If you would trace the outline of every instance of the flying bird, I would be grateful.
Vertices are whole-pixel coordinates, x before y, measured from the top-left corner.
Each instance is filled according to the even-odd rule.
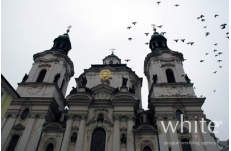
[[[138,22],[132,22],[133,25],[134,23],[134,25]]]
[[[132,39],[133,38],[129,38],[127,39],[131,41]]]
[[[126,62],[127,60],[127,62],[131,60],[129,59],[125,59]]]
[[[181,39],[182,42],[186,41],[184,40],[186,39]]]
[[[143,33],[147,36],[148,36],[149,33]]]
[[[128,27],[126,28],[129,29],[132,27],[130,26]]]
[[[197,17],[198,21],[200,18],[201,17]]]
[[[217,43],[213,44],[216,46],[217,46]]]
[[[200,60],[200,62],[204,62],[204,60]]]
[[[203,18],[204,16],[205,15],[200,15],[200,18]]]
[[[217,55],[216,53],[215,57],[219,56]]]
[[[195,44],[193,43],[195,42],[190,42],[191,45]]]
[[[216,90],[213,91],[216,92]]]
[[[196,87],[193,88],[196,89]]]
[[[218,53],[219,55],[224,53],[221,52]]]
[[[223,25],[219,25],[223,27],[220,29],[225,29],[227,24],[221,24]]]
[[[215,16],[215,18],[220,15],[216,14],[215,14],[214,18]]]
[[[229,35],[229,32],[227,32],[226,35]]]
[[[202,27],[206,29],[207,26]]]
[[[229,36],[225,37],[229,39]]]
[[[180,5],[178,4],[174,5],[177,7]]]
[[[157,4],[159,5],[161,2],[162,1],[158,1]]]
[[[147,45],[150,43],[145,43]]]
[[[214,52],[218,51],[216,50],[215,48]]]
[[[165,32],[161,32],[162,33],[159,33],[163,35],[167,33]]]
[[[216,61],[221,62],[223,60],[218,60]]]
[[[204,54],[206,55],[210,54],[208,53]]]
[[[164,25],[159,25],[161,26],[156,26],[159,28],[160,28]]]
[[[187,43],[185,43],[189,45],[191,43],[189,42]]]
[[[214,73],[218,72],[216,71],[214,72],[212,73]]]
[[[178,42],[179,39],[174,39],[174,41]]]
[[[218,66],[221,68],[222,68],[222,66]]]
[[[200,20],[203,22],[206,20],[204,19]]]
[[[205,36],[207,36],[211,33],[207,32],[206,31]]]

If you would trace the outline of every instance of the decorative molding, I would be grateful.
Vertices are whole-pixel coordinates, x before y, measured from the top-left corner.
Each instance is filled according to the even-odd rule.
[[[133,122],[136,118],[137,117],[133,114],[126,114],[127,121],[128,120],[133,120]]]
[[[120,114],[114,114],[113,116],[113,120],[121,120],[119,119],[123,116]]]
[[[102,99],[109,100],[110,98],[110,94],[105,91],[101,90],[103,91],[99,91],[101,92],[95,94],[95,99]]]
[[[46,150],[48,144],[52,143],[54,147],[54,151],[56,148],[56,142],[57,142],[55,138],[53,137],[51,137],[47,139],[44,144],[43,149],[44,150]]]
[[[79,127],[75,126],[71,128],[73,129],[71,130],[79,130]]]
[[[25,129],[25,128],[21,123],[17,123],[19,124],[14,125],[12,129],[17,130],[15,131],[20,131]]]
[[[51,67],[51,65],[49,64],[43,64],[39,65],[39,67]]]
[[[27,92],[30,94],[36,94],[42,90],[43,86],[39,86],[35,87],[28,86]]]
[[[6,118],[17,118],[19,115],[19,113],[13,112],[6,112],[4,116]]]
[[[154,146],[152,142],[149,140],[144,140],[141,144],[141,150],[145,149],[144,148],[144,147],[148,146],[152,149],[150,150],[154,150]]]
[[[96,123],[97,121],[97,117],[99,113],[104,114],[104,119],[103,123],[108,124],[112,127],[113,125],[111,121],[108,117],[108,113],[109,113],[108,109],[96,109],[93,111],[93,115],[95,115],[91,118],[92,119],[88,121],[86,125],[87,126],[88,126],[93,123]]]
[[[164,65],[163,63],[161,67],[175,67],[175,64],[169,63],[165,63]]]

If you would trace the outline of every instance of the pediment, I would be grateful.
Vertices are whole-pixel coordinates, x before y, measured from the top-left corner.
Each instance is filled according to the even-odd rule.
[[[157,133],[157,131],[155,127],[150,124],[140,124],[138,127],[134,128],[133,132],[134,130],[134,133]]]
[[[45,126],[45,129],[49,129],[56,130],[62,129],[62,127],[59,123],[53,122],[54,123],[50,123]]]
[[[103,91],[109,93],[110,94],[115,91],[115,88],[114,88],[103,83],[101,84],[100,84],[90,89],[95,93],[95,94]]]
[[[72,94],[67,96],[66,99],[67,101],[72,100],[92,100],[92,98],[90,94],[85,92],[78,92],[74,94]]]
[[[134,93],[124,92],[119,92],[121,93],[116,93],[116,94],[111,96],[110,100],[138,100],[138,97],[133,94]]]
[[[25,128],[21,123],[17,123],[19,124],[14,125],[12,129],[17,130],[24,130]]]

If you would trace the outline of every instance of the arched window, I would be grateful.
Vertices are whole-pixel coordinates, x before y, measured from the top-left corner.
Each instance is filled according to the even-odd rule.
[[[192,151],[190,143],[188,139],[182,139],[181,141],[182,151]]]
[[[45,76],[47,71],[45,70],[47,69],[43,69],[40,73],[36,82],[43,82]]]
[[[167,79],[168,83],[175,83],[175,80],[173,71],[171,69],[167,69],[166,72]]]
[[[21,114],[21,120],[22,120],[26,119],[29,114],[30,111],[27,107],[26,110],[25,108]]]
[[[183,115],[182,111],[180,110],[176,110],[175,115],[176,115],[176,119],[179,121],[181,121],[181,115]],[[182,120],[183,122],[183,119]]]
[[[63,79],[60,90],[62,91],[64,84],[65,84],[65,80]]]
[[[143,150],[144,151],[152,151],[150,147],[149,146],[145,146]]]
[[[12,138],[8,148],[7,151],[14,151],[17,144],[20,136],[18,135],[14,135]]]
[[[54,147],[52,143],[49,143],[47,146],[46,151],[53,151],[54,149]]]
[[[113,63],[112,59],[109,63],[109,64],[113,64]]]
[[[91,147],[90,151],[105,151],[105,147],[106,133],[104,129],[100,128],[99,128],[95,130],[94,131],[92,135],[91,146]]]

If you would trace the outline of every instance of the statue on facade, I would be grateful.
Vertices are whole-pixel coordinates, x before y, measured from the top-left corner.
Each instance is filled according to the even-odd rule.
[[[70,94],[73,94],[77,92],[77,89],[74,87],[72,87],[72,91],[71,89]]]
[[[72,133],[71,140],[71,142],[75,143],[77,139],[77,133],[73,132],[75,133]]]
[[[153,75],[153,83],[155,84],[157,81],[157,74]]]
[[[129,88],[129,92],[134,93],[135,93],[135,88],[133,83],[132,88]]]
[[[81,85],[82,87],[86,87],[87,81],[86,77],[82,77]]]
[[[120,140],[121,140],[121,144],[126,144],[127,141],[126,136],[125,134],[122,134],[122,136]]]
[[[122,81],[122,87],[126,87],[128,78],[121,77],[123,78]]]
[[[103,122],[104,120],[104,114],[98,114],[97,121],[98,122]]]
[[[188,77],[186,73],[185,76],[186,83],[192,83],[189,81],[191,81]]]
[[[28,75],[26,73],[23,78],[21,83],[26,83],[24,82],[28,79]]]
[[[60,77],[60,73],[58,73],[54,76],[54,80],[53,83],[57,83]]]

